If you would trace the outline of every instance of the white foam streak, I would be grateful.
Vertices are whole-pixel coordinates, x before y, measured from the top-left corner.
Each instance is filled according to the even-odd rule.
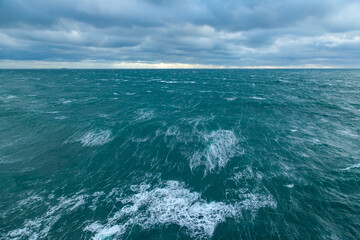
[[[26,199],[22,200],[17,203],[19,207],[20,206],[29,205],[34,203],[43,201],[43,198],[37,195],[32,195],[34,196],[31,196]]]
[[[266,100],[266,98],[254,96],[253,97],[249,97],[250,99],[259,100]]]
[[[229,101],[233,101],[237,99],[237,97],[227,97],[229,98],[224,98]]]
[[[137,113],[136,121],[137,120],[152,120],[150,119],[154,118],[155,114],[154,115],[154,110],[144,109],[140,109]]]
[[[231,157],[232,158],[238,151],[237,144],[238,140],[233,132],[228,130],[217,130],[219,131],[214,131],[209,134],[204,136],[205,140],[209,145],[202,151],[198,151],[194,153],[190,160],[190,165],[191,169],[201,165],[205,165],[207,171],[211,171],[217,168],[221,168],[225,166]]]
[[[360,163],[356,164],[355,164],[343,169],[344,170],[349,170],[355,168],[360,168]]]
[[[82,136],[79,140],[83,146],[87,146],[91,147],[94,146],[103,145],[111,141],[112,139],[112,134],[110,130],[94,130],[96,131],[92,131],[88,132]]]
[[[170,126],[165,133],[165,136],[178,136],[180,134],[179,129],[177,126]]]
[[[85,204],[85,199],[88,195],[75,195],[74,197],[68,198],[62,197],[58,199],[58,204],[48,209],[48,211],[41,216],[34,219],[33,220],[29,219],[25,221],[22,228],[16,229],[11,231],[7,233],[7,237],[14,239],[46,239],[49,232],[52,227],[60,218],[64,214],[69,213],[75,210],[82,205]]]

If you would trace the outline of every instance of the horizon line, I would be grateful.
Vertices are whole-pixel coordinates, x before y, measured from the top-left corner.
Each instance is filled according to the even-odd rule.
[[[360,67],[305,67],[272,67],[268,68],[256,67],[250,67],[228,68],[4,68],[0,67],[0,70],[360,70]]]
[[[31,60],[14,60],[4,59],[0,61],[0,69],[50,69],[100,69],[104,70],[107,69],[111,70],[122,69],[360,69],[360,67],[348,66],[324,65],[316,64],[294,65],[287,66],[271,65],[261,65],[239,66],[229,66],[209,64],[176,63],[154,62],[134,61],[136,62],[117,61],[95,60],[69,61],[53,61]]]

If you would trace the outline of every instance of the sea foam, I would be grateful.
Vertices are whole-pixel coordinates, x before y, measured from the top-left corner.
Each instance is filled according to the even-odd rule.
[[[143,229],[150,229],[156,226],[167,226],[173,224],[177,225],[183,228],[190,237],[195,239],[210,238],[213,234],[218,224],[226,221],[227,218],[232,218],[241,215],[241,210],[250,210],[255,211],[260,208],[265,206],[276,207],[276,203],[272,202],[271,199],[252,194],[244,195],[244,200],[234,204],[230,204],[222,202],[207,202],[201,198],[201,194],[197,192],[193,192],[186,188],[183,183],[176,181],[167,181],[164,185],[151,189],[149,185],[132,186],[132,189],[135,193],[120,200],[124,206],[103,224],[96,221],[85,227],[86,231],[94,232],[94,239],[121,238],[125,233],[129,233],[134,226],[139,226]]]
[[[228,98],[224,98],[229,101],[233,101],[237,99],[237,97],[226,97]]]
[[[79,140],[83,146],[90,146],[90,147],[94,146],[103,145],[111,141],[112,139],[112,134],[110,130],[96,130],[88,132],[82,136]]]
[[[141,109],[137,111],[136,121],[137,120],[139,121],[144,120],[150,120],[154,118],[155,114],[154,115],[154,110],[148,109]]]
[[[52,206],[42,215],[33,219],[28,219],[24,221],[22,228],[12,230],[5,235],[7,239],[46,239],[48,235],[54,224],[56,224],[61,217],[74,211],[81,206],[85,204],[85,201],[88,196],[83,194],[76,194],[70,198],[62,197],[58,198],[57,204]],[[19,207],[24,206],[20,204],[22,204],[35,200],[29,198],[20,203]],[[36,198],[40,200],[40,196]]]
[[[250,99],[259,100],[266,100],[266,98],[255,96],[251,96],[253,97],[249,97]]]
[[[126,205],[111,217],[106,224],[102,226],[97,222],[89,225],[86,229],[95,232],[94,239],[102,239],[110,237],[118,237],[134,226],[139,226],[143,229],[149,229],[158,225],[166,225],[175,224],[185,228],[187,232],[191,237],[196,238],[210,237],[219,223],[224,222],[227,217],[235,216],[236,212],[235,207],[221,202],[207,202],[201,198],[200,194],[196,192],[192,192],[184,187],[184,184],[176,181],[169,181],[162,187],[158,187],[151,190],[145,190],[148,188],[133,188],[133,190],[139,189],[140,191],[128,197],[122,199],[122,203]]]
[[[350,166],[343,169],[344,170],[349,170],[355,168],[360,168],[360,163],[356,164],[354,164]]]
[[[21,227],[11,230],[0,237],[6,239],[46,239],[61,220],[81,209],[88,208],[93,211],[97,211],[97,207],[105,203],[120,206],[119,210],[110,213],[108,219],[103,222],[97,219],[85,222],[84,231],[92,232],[94,239],[116,239],[127,238],[134,227],[139,227],[144,230],[148,230],[173,225],[177,225],[185,234],[194,239],[212,238],[217,225],[231,218],[236,221],[242,220],[242,213],[247,210],[255,217],[258,209],[265,207],[276,208],[276,202],[269,196],[253,193],[241,194],[240,200],[226,202],[206,201],[199,192],[192,191],[186,187],[184,183],[177,181],[168,181],[153,186],[145,184],[127,186],[125,191],[124,187],[112,189],[108,194],[102,191],[86,194],[82,190],[70,197],[64,197],[55,198],[52,193],[48,197],[42,197],[37,195],[29,197],[19,202],[18,209],[24,208],[24,204],[34,204],[40,201],[43,205],[48,206],[47,210],[30,219],[26,219]]]
[[[205,142],[207,143],[207,147],[202,151],[196,151],[193,155],[190,160],[190,165],[191,169],[192,169],[198,166],[203,165],[206,167],[206,171],[211,171],[217,168],[222,168],[226,165],[230,158],[234,157],[238,153],[239,148],[237,146],[238,140],[233,131],[225,130],[217,130],[219,131],[214,131],[209,134],[204,135]]]

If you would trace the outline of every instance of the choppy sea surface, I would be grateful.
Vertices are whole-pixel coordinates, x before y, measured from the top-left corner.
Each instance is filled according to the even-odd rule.
[[[360,239],[360,70],[0,70],[0,239]]]

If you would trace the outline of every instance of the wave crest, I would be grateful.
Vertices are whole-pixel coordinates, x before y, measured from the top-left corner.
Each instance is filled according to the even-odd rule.
[[[204,136],[205,140],[209,145],[202,151],[196,151],[193,155],[190,160],[190,165],[191,169],[192,169],[201,165],[205,165],[206,171],[210,171],[210,172],[216,168],[221,168],[225,167],[230,158],[234,157],[236,153],[238,153],[239,148],[237,146],[238,140],[233,131],[227,130],[217,130],[219,131],[214,131],[209,134]]]
[[[94,239],[120,238],[129,230],[135,226],[139,226],[143,229],[150,229],[156,226],[161,226],[175,224],[186,229],[187,234],[192,238],[210,238],[213,234],[218,224],[226,221],[227,218],[232,218],[241,215],[241,210],[249,210],[255,213],[259,208],[266,207],[276,207],[276,203],[272,200],[271,196],[264,196],[257,194],[245,194],[243,200],[234,204],[229,204],[222,202],[207,202],[201,198],[201,194],[197,192],[192,192],[188,189],[186,189],[183,183],[176,181],[167,181],[162,187],[158,187],[151,189],[149,185],[132,186],[132,190],[136,193],[120,200],[125,205],[117,212],[103,225],[97,221],[86,226],[85,230],[90,231],[95,233]]]
[[[109,130],[94,130],[96,131],[92,131],[88,132],[82,136],[79,140],[83,146],[90,146],[88,147],[103,145],[111,141],[112,139],[112,132]]]
[[[155,117],[155,113],[154,110],[148,109],[141,109],[136,112],[137,115],[136,118],[137,121],[141,121],[145,120],[144,121],[153,119]]]

